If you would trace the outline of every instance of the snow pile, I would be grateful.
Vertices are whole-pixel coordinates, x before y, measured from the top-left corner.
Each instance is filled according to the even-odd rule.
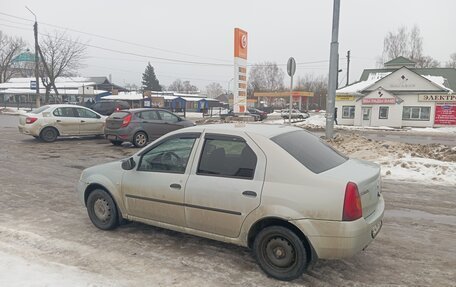
[[[396,142],[382,142],[371,140],[356,134],[345,134],[342,136],[338,135],[333,139],[328,141],[332,146],[351,157],[373,161],[381,165],[383,178],[411,181],[418,181],[428,183],[451,185],[456,185],[456,147],[451,148],[443,145],[435,144],[428,145],[408,144]]]
[[[447,127],[425,128],[412,128],[407,131],[416,132],[435,133],[456,133],[456,127],[454,126],[452,127]]]
[[[11,115],[20,115],[25,114],[31,109],[26,110],[21,108],[21,109],[7,107],[5,108],[0,108],[0,114]]]

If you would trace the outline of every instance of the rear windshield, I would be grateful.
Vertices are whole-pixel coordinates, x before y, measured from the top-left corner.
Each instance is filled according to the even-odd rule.
[[[128,115],[130,113],[126,112],[118,111],[120,112],[115,112],[110,115],[110,118],[114,118],[121,119]]]
[[[32,111],[30,113],[34,114],[38,114],[50,108],[50,106],[48,105],[44,106],[43,106]]]
[[[333,168],[345,162],[348,158],[338,152],[317,137],[303,130],[301,131],[296,131],[283,134],[271,138],[271,140],[280,146],[307,168],[317,174]]]

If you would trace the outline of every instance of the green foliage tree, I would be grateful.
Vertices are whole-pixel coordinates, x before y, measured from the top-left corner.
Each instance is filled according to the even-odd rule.
[[[146,67],[145,71],[142,76],[142,88],[143,90],[156,91],[162,91],[162,87],[159,82],[155,74],[154,69],[149,62],[147,66]]]

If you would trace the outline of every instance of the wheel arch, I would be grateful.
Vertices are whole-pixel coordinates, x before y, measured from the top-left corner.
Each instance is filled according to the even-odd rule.
[[[272,226],[281,226],[286,228],[290,230],[296,234],[300,238],[303,243],[308,255],[308,263],[312,263],[316,261],[317,257],[316,253],[313,247],[305,234],[297,227],[293,224],[286,220],[278,217],[267,217],[259,220],[252,225],[249,230],[247,238],[247,246],[252,249],[255,238],[261,230],[267,227]]]

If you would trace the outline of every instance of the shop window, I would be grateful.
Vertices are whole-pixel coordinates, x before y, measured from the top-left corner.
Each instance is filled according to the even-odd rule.
[[[430,107],[424,107],[410,106],[406,106],[403,108],[403,112],[402,119],[405,120],[412,120],[425,121],[429,121],[430,119]]]
[[[379,107],[379,119],[388,119],[389,109],[389,107]]]
[[[345,119],[354,119],[355,115],[355,106],[342,106],[342,118]]]

